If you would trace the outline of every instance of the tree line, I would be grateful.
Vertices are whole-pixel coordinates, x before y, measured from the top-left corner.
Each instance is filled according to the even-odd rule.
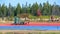
[[[56,15],[60,16],[60,6],[55,3],[53,5],[49,4],[48,0],[46,3],[40,4],[42,3],[38,4],[37,2],[32,4],[32,6],[30,3],[27,7],[27,1],[25,7],[22,3],[22,8],[19,2],[16,6],[12,6],[9,2],[9,6],[8,7],[4,4],[1,5],[0,3],[0,17],[1,17],[14,16],[23,14],[26,13],[24,14],[29,14],[34,16],[38,16],[37,11],[39,10],[38,14],[39,13],[41,13],[41,15],[46,15],[44,16],[48,15],[46,16]]]

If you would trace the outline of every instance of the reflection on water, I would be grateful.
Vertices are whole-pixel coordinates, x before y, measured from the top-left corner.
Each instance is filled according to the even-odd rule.
[[[0,26],[0,30],[60,30],[60,26]]]

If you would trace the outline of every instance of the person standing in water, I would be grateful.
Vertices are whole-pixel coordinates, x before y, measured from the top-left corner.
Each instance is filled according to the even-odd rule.
[[[14,19],[14,24],[16,24],[17,20],[17,16],[15,16]]]
[[[14,11],[14,24],[18,23],[17,22],[17,12]]]
[[[19,24],[20,23],[20,19],[18,15],[14,17],[14,24]]]

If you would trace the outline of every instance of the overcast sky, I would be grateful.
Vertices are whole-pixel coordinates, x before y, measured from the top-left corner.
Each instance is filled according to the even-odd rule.
[[[51,5],[54,4],[55,1],[57,5],[60,5],[60,0],[0,0],[0,2],[1,6],[4,2],[6,6],[7,5],[8,6],[10,2],[12,6],[16,6],[18,2],[19,4],[20,2],[21,7],[23,3],[25,5],[27,1],[27,4],[32,4],[36,2],[39,4],[39,3],[43,4],[43,3],[48,1]]]

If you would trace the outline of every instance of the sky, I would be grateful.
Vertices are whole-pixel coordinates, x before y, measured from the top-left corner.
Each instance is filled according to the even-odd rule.
[[[36,2],[39,4],[41,3],[42,5],[43,3],[48,1],[49,3],[49,4],[53,5],[55,1],[57,5],[60,5],[60,0],[0,0],[0,3],[1,5],[4,4],[8,6],[10,2],[12,6],[16,6],[19,2],[20,3],[21,7],[23,3],[25,5],[27,1],[27,4],[31,4],[31,5]]]

